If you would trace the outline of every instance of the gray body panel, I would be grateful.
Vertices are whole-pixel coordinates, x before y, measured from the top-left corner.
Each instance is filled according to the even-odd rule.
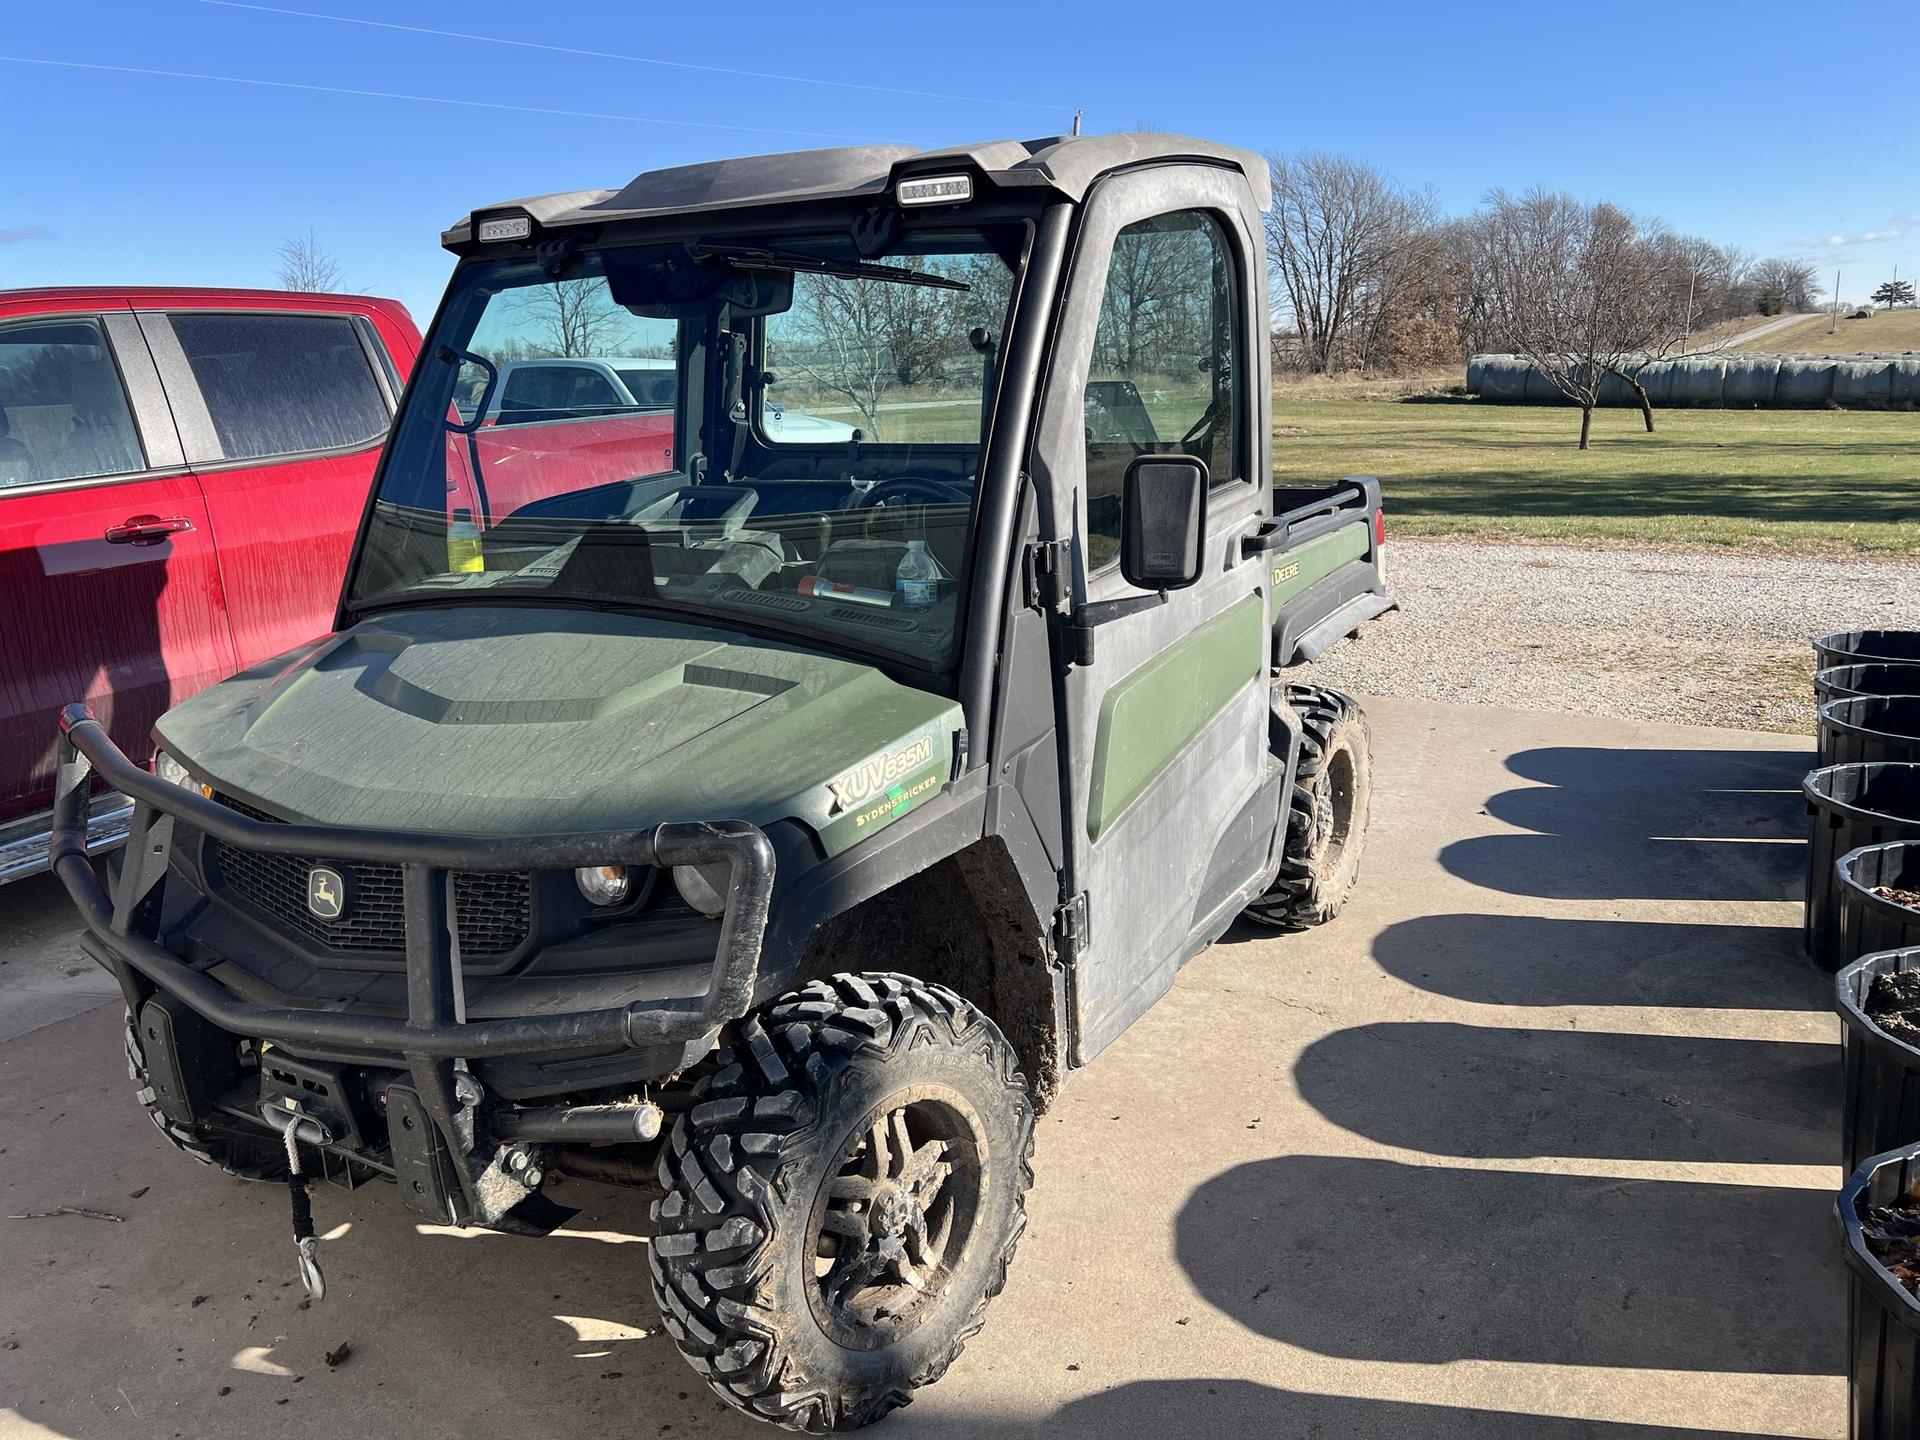
[[[543,230],[882,194],[904,175],[966,170],[995,187],[1040,186],[1069,201],[1081,202],[1101,175],[1134,165],[1187,161],[1238,169],[1260,210],[1270,202],[1270,180],[1266,162],[1253,152],[1183,136],[1131,133],[1019,141],[1003,140],[922,152],[900,146],[861,146],[729,159],[642,173],[620,189],[584,190],[521,198],[481,207],[443,233],[443,244],[457,250],[473,243],[475,216],[524,211]]]

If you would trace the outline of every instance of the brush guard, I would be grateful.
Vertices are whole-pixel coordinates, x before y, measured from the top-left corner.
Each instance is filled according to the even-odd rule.
[[[420,1109],[452,1159],[451,1218],[491,1223],[508,1207],[492,1158],[476,1154],[474,1059],[712,1043],[722,1027],[753,1004],[774,876],[774,852],[764,832],[747,821],[675,822],[640,829],[524,837],[467,836],[257,821],[147,772],[119,750],[85,704],[62,711],[50,860],[86,926],[81,948],[116,977],[136,1013],[149,987],[174,996],[204,1019],[236,1036],[361,1054],[378,1064],[401,1056]],[[726,907],[706,993],[697,999],[466,1021],[452,906],[452,872],[569,869],[596,866],[727,866]],[[241,998],[158,943],[158,904],[176,821],[243,850],[396,865],[403,871],[407,1014],[402,1017],[258,1004]],[[134,802],[122,874],[110,899],[87,857],[85,814],[90,778],[95,771]]]

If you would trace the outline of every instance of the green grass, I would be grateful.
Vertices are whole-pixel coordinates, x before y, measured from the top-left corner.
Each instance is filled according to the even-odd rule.
[[[1852,320],[1843,315],[1836,322],[1828,315],[1815,315],[1736,348],[1773,353],[1853,354],[1858,353],[1920,351],[1920,308],[1903,308],[1890,311],[1876,310],[1868,319]]]
[[[1318,388],[1276,388],[1274,458],[1275,483],[1319,483],[1344,474],[1375,474],[1382,479],[1391,526],[1400,533],[1770,548],[1800,551],[1920,553],[1920,414],[1849,411],[1668,411],[1656,413],[1657,434],[1645,434],[1636,410],[1597,410],[1591,450],[1576,450],[1579,414],[1570,408],[1352,399],[1324,383]]]

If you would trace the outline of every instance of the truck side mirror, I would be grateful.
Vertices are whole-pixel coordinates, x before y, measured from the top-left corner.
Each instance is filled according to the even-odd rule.
[[[1209,478],[1207,467],[1198,458],[1182,454],[1150,455],[1136,456],[1124,474],[1122,502],[1121,573],[1129,584],[1145,590],[1171,590],[1190,586],[1200,579]]]

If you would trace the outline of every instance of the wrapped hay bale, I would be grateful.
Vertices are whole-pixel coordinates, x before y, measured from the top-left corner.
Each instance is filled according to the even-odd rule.
[[[1781,359],[1775,391],[1775,405],[1783,407],[1810,408],[1826,406],[1832,399],[1834,363],[1830,360],[1790,355]]]
[[[1481,399],[1504,403],[1519,403],[1524,401],[1526,377],[1531,367],[1523,357],[1511,355],[1492,355],[1483,357]]]
[[[1606,407],[1636,407],[1638,402],[1630,384],[1619,375],[1609,372],[1602,376],[1599,398],[1599,405]]]
[[[1525,399],[1527,403],[1539,405],[1558,405],[1568,403],[1567,398],[1539,367],[1528,364],[1525,382]]]
[[[1733,355],[1726,360],[1722,391],[1722,403],[1728,407],[1773,406],[1781,358],[1773,354]]]
[[[1651,363],[1643,369],[1638,377],[1642,386],[1647,392],[1651,403],[1656,407],[1663,407],[1669,404],[1673,390],[1675,361],[1661,360]]]
[[[1673,362],[1670,396],[1667,403],[1672,406],[1710,407],[1721,405],[1726,363],[1718,357],[1690,357]]]
[[[1836,363],[1833,368],[1833,402],[1849,408],[1884,409],[1890,405],[1893,370],[1892,361],[1873,359],[1872,360]]]
[[[1893,362],[1890,384],[1889,404],[1896,407],[1909,408],[1920,406],[1920,356],[1907,356]]]
[[[1482,392],[1485,363],[1488,356],[1474,355],[1469,358],[1466,371],[1466,393],[1471,396],[1480,396]]]

